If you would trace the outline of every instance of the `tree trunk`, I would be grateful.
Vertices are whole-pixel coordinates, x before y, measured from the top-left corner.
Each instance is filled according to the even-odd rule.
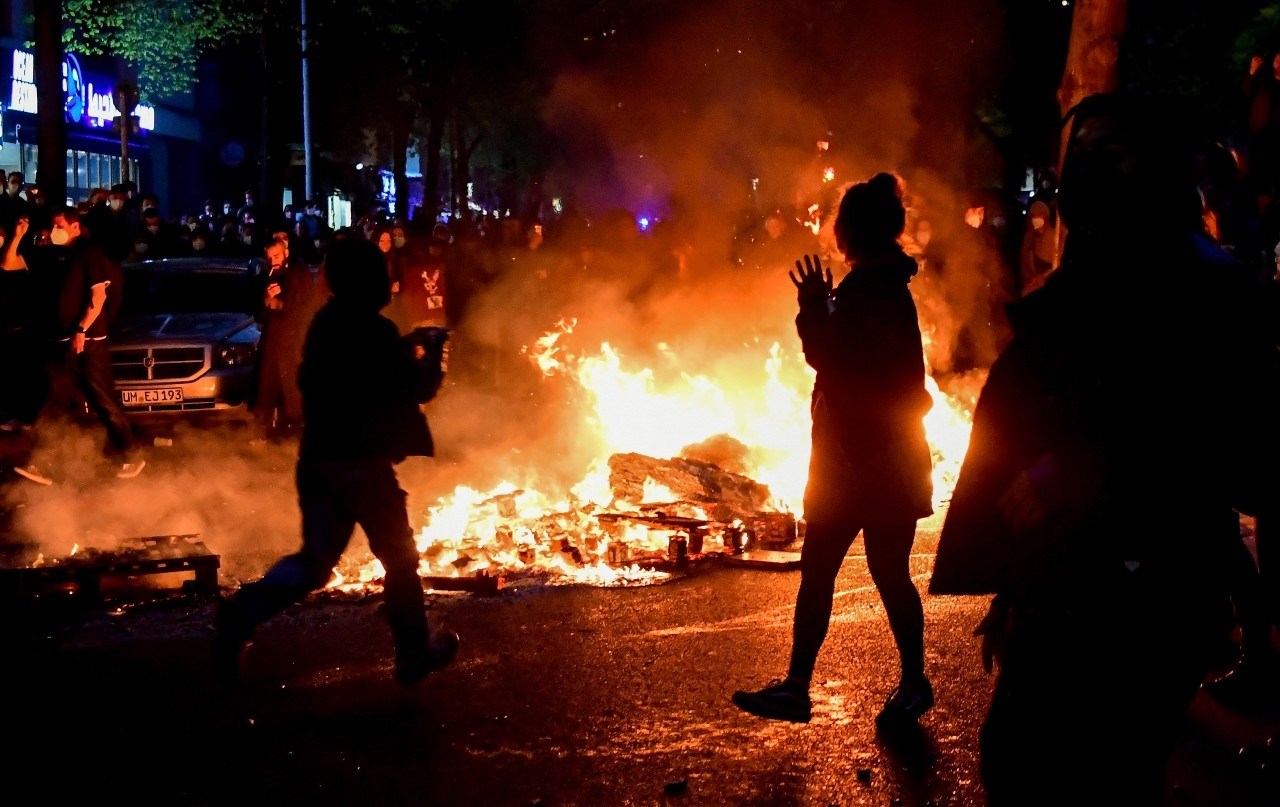
[[[51,211],[65,204],[66,194],[67,141],[62,66],[63,59],[61,2],[57,0],[37,0],[34,4],[35,76],[39,101],[38,108],[38,149],[36,179]]]
[[[459,126],[455,125],[454,132],[455,182],[457,190],[458,210],[465,212],[469,210],[468,205],[470,201],[467,194],[467,187],[470,182],[470,166],[472,154],[483,138],[483,134],[478,134],[469,144]],[[481,206],[487,206],[487,201]]]
[[[1079,102],[1090,95],[1115,91],[1118,82],[1117,69],[1121,36],[1125,30],[1127,18],[1127,0],[1078,0],[1074,7],[1067,60],[1057,96],[1061,115],[1065,116]],[[1060,133],[1058,172],[1060,178],[1070,128],[1068,124]],[[1055,267],[1059,261],[1066,234],[1065,228],[1059,217],[1057,228]]]
[[[391,159],[395,197],[395,216],[406,220],[412,215],[408,209],[409,199],[409,192],[407,174],[407,153],[412,125],[412,117],[406,114],[395,114],[391,122]]]
[[[461,214],[469,216],[467,205],[466,181],[462,176],[462,159],[460,155],[464,139],[460,130],[459,117],[455,111],[452,122],[451,131],[452,142],[451,147],[451,202],[455,215]]]
[[[441,165],[441,153],[445,124],[445,117],[441,104],[432,101],[429,113],[428,124],[428,134],[423,152],[425,159],[423,175],[424,192],[423,203],[423,216],[427,222],[434,222],[439,214],[439,188]]]
[[[259,211],[266,210],[268,202],[271,198],[269,188],[271,159],[269,146],[272,122],[271,113],[271,74],[270,45],[267,27],[264,23],[259,39],[262,68],[261,99],[261,119],[260,123],[258,157],[259,173],[256,191]],[[261,229],[267,226],[266,221],[255,221]]]

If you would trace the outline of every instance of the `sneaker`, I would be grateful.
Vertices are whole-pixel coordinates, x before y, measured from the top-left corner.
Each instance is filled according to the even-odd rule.
[[[930,683],[926,678],[912,683],[902,682],[890,695],[876,719],[878,725],[896,725],[904,723],[915,722],[934,705],[934,694]]]
[[[799,723],[808,723],[811,718],[812,705],[808,692],[784,680],[774,680],[767,686],[757,691],[735,691],[732,696],[733,703],[741,709],[756,716]]]
[[[13,468],[14,473],[28,480],[41,485],[51,485],[55,482],[51,477],[42,472],[35,464]]]
[[[117,473],[117,477],[123,479],[130,479],[138,476],[147,464],[143,459],[136,462],[129,462],[123,463]]]
[[[403,686],[413,686],[431,673],[442,669],[448,665],[456,655],[460,645],[460,636],[450,629],[437,632],[424,649],[397,653],[396,668],[396,678]]]
[[[233,685],[240,680],[241,660],[252,636],[252,626],[239,605],[233,599],[220,599],[215,614],[215,633],[211,645],[211,662],[214,675],[217,681],[225,685]]]

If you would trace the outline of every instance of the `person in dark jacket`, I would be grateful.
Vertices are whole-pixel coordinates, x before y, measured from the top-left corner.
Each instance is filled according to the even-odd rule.
[[[816,256],[806,256],[792,275],[801,309],[796,321],[806,360],[817,372],[812,398],[812,454],[804,503],[806,524],[790,666],[787,677],[756,692],[737,691],[732,698],[740,708],[761,716],[805,723],[811,716],[809,689],[816,659],[828,629],[837,574],[847,551],[860,532],[864,534],[869,570],[883,601],[900,656],[902,678],[876,719],[881,726],[912,722],[933,705],[933,692],[925,673],[922,604],[910,575],[909,560],[917,520],[932,514],[931,456],[921,421],[932,404],[925,386],[923,351],[916,310],[908,285],[918,266],[898,245],[906,221],[899,178],[883,173],[848,189],[841,202],[835,225],[837,243],[851,269],[832,294],[832,278]]]
[[[1184,119],[1160,103],[1118,94],[1091,96],[1075,108],[1061,180],[1060,213],[1069,231],[1060,267],[1040,289],[1010,307],[1014,338],[995,362],[977,405],[970,444],[944,524],[929,589],[934,594],[996,594],[980,626],[984,665],[1000,669],[980,739],[982,779],[991,805],[1075,805],[1094,802],[1101,786],[1112,804],[1160,805],[1165,791],[1165,767],[1189,707],[1227,630],[1231,558],[1240,538],[1236,511],[1258,514],[1260,547],[1275,509],[1277,452],[1275,351],[1264,333],[1250,274],[1200,233],[1200,207]],[[1176,381],[1177,395],[1167,400],[1169,383]]]
[[[268,270],[262,279],[263,292],[257,320],[262,331],[254,412],[262,435],[277,439],[293,433],[301,425],[304,416],[298,376],[306,333],[315,314],[328,299],[330,291],[321,272],[291,252],[288,238],[276,238],[263,251]]]
[[[238,678],[240,654],[257,625],[325,584],[359,524],[384,568],[386,609],[394,640],[397,680],[409,686],[451,661],[460,643],[457,634],[446,630],[430,636],[418,568],[419,558],[406,509],[406,495],[397,482],[395,465],[408,456],[432,456],[434,445],[421,405],[437,390],[439,368],[419,359],[414,348],[379,311],[389,302],[390,286],[382,256],[373,244],[352,239],[333,244],[326,257],[325,272],[333,296],[316,315],[306,338],[300,375],[305,420],[296,475],[302,522],[302,548],[277,562],[261,579],[248,584],[219,604],[213,648],[214,671],[226,682]],[[351,395],[352,378],[358,378],[363,394]]]

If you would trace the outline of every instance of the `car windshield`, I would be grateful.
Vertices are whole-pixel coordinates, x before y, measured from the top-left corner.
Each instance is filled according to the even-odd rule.
[[[140,264],[124,266],[125,284],[121,313],[126,315],[135,314],[167,314],[228,312],[251,314],[257,309],[257,295],[253,275],[249,268],[235,267],[157,267]]]

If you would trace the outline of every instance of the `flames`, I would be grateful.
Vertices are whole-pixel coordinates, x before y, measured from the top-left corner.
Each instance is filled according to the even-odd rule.
[[[560,492],[541,490],[533,483],[506,481],[487,491],[461,485],[429,509],[416,539],[424,577],[454,577],[535,570],[555,581],[616,585],[650,582],[667,575],[644,568],[665,557],[671,541],[680,531],[615,516],[648,512],[645,506],[661,503],[669,516],[677,496],[652,479],[646,480],[641,501],[619,501],[610,487],[608,458],[617,453],[634,452],[660,458],[680,456],[685,447],[725,434],[748,448],[737,471],[769,487],[775,510],[800,514],[807,473],[810,443],[809,397],[814,375],[795,348],[788,351],[779,342],[763,347],[755,364],[713,374],[681,371],[681,358],[667,345],[658,345],[656,366],[637,365],[608,342],[581,353],[572,346],[576,322],[566,318],[523,351],[544,377],[568,379],[580,390],[589,413],[580,426],[599,449],[578,483]],[[926,384],[935,404],[923,421],[934,456],[935,503],[939,508],[947,503],[967,447],[971,423],[968,404],[943,392],[931,377]],[[357,587],[379,580],[383,572],[375,560],[337,576],[330,586]],[[707,513],[685,504],[678,516],[706,520]],[[723,535],[709,534],[704,550],[723,547]]]

